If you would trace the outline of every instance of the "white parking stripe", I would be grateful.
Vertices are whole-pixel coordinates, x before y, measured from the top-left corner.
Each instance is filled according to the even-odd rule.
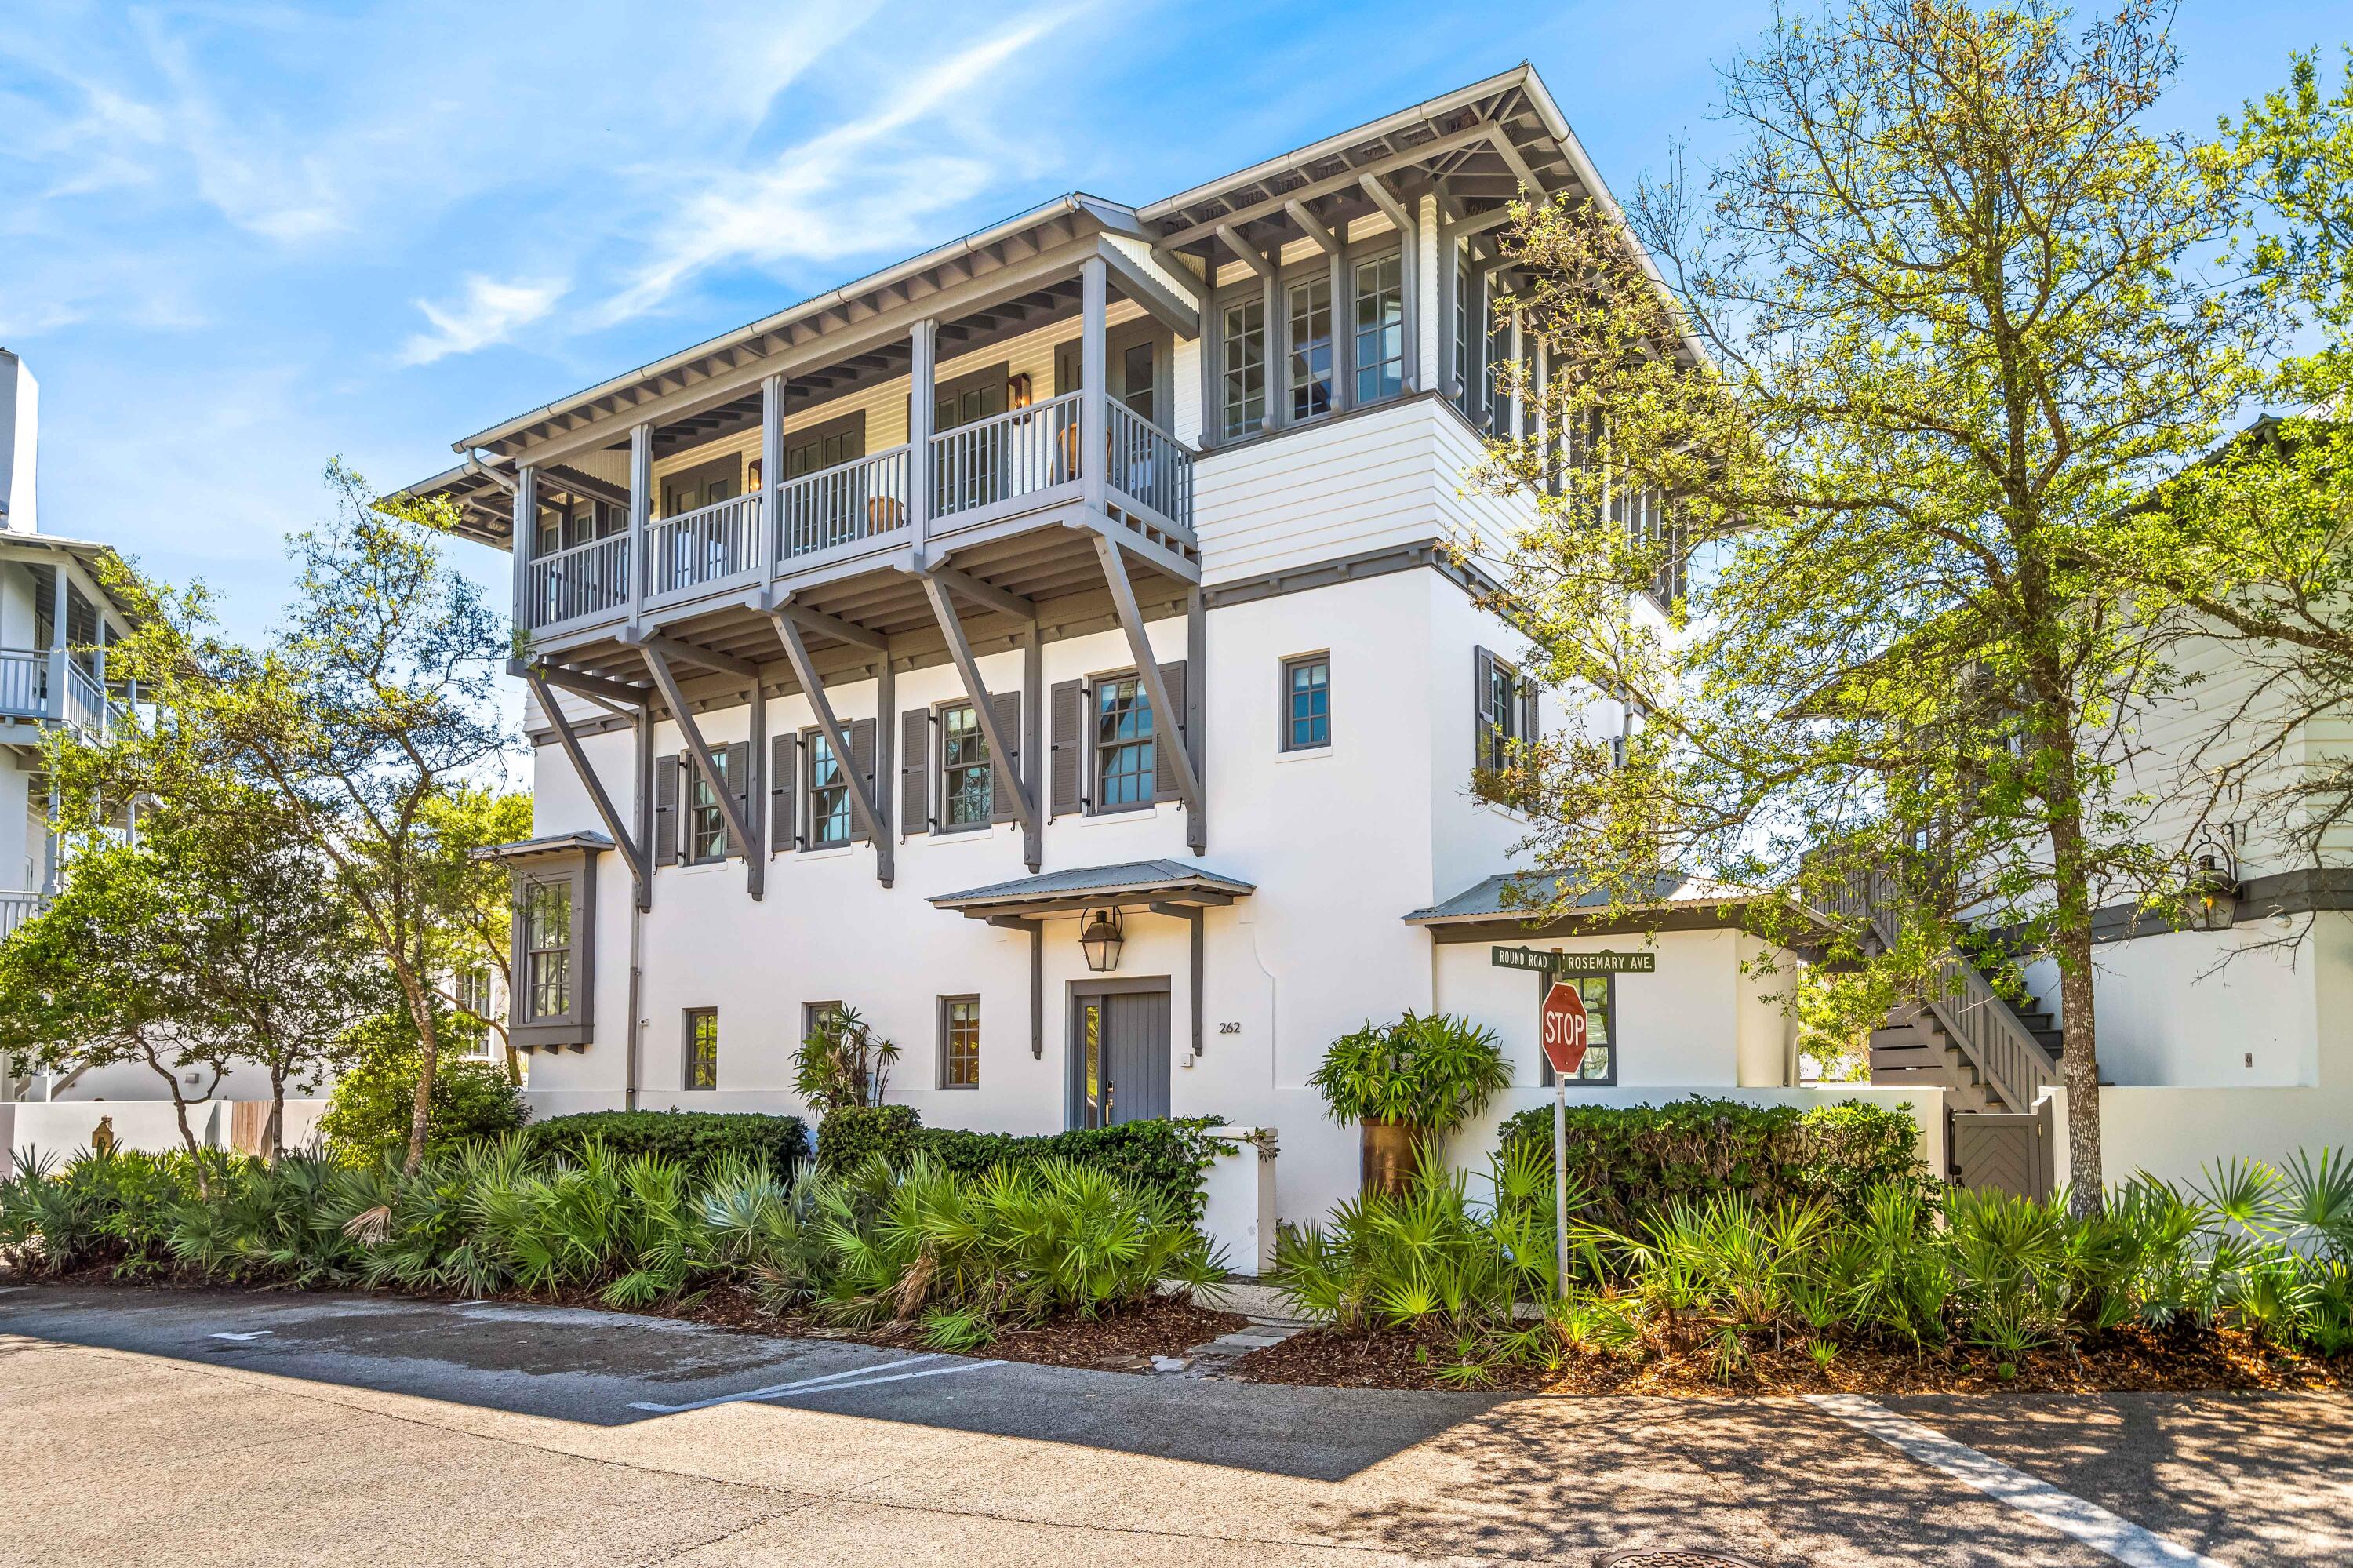
[[[860,1367],[739,1393],[681,1404],[633,1402],[629,1408],[665,1414],[681,1413],[732,1403],[758,1400],[854,1379],[862,1379],[929,1361],[945,1359],[944,1353],[927,1353],[876,1366]]]
[[[2177,1544],[2088,1501],[2067,1493],[1861,1396],[1847,1394],[1806,1395],[1811,1404],[1924,1463],[2134,1568],[2231,1568],[2228,1564]]]

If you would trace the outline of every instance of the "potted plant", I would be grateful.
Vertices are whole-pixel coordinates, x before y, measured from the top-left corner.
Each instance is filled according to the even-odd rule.
[[[1357,1121],[1362,1127],[1362,1187],[1369,1192],[1398,1192],[1409,1183],[1426,1139],[1452,1133],[1511,1081],[1511,1063],[1502,1055],[1495,1033],[1449,1014],[1419,1015],[1409,1012],[1393,1024],[1366,1025],[1335,1041],[1309,1082],[1321,1093],[1335,1121]]]

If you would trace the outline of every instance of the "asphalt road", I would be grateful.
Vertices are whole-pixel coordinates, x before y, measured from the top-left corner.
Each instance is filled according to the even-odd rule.
[[[2353,1561],[2353,1402],[2338,1396],[1913,1399],[1840,1410],[1799,1401],[1519,1398],[1304,1389],[1084,1372],[739,1334],[625,1315],[496,1304],[427,1304],[364,1296],[195,1292],[0,1287],[0,1563],[819,1564],[1599,1563],[1633,1550],[1711,1549],[1758,1564],[2286,1564]]]

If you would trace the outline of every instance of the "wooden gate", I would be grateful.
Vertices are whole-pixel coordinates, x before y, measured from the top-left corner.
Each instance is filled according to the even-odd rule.
[[[2042,1201],[2050,1199],[2054,1190],[2054,1162],[2049,1102],[2046,1098],[2035,1111],[2022,1113],[1947,1112],[1947,1142],[1953,1180],[1968,1188],[1998,1190]]]

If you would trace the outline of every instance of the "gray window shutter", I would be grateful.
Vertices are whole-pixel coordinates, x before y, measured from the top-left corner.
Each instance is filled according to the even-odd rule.
[[[1493,716],[1490,711],[1494,662],[1494,655],[1482,646],[1474,647],[1474,768],[1493,766]]]
[[[1155,713],[1152,717],[1155,744],[1155,801],[1173,801],[1179,798],[1176,771],[1171,760],[1169,747],[1184,746],[1187,725],[1186,662],[1180,661],[1160,665],[1160,675],[1174,712],[1166,715]]]
[[[769,779],[770,819],[769,846],[771,853],[779,853],[797,846],[797,829],[794,804],[797,773],[796,736],[789,732],[773,736]]]
[[[680,808],[681,782],[679,759],[672,755],[657,758],[655,771],[654,860],[657,864],[675,863],[681,858]]]
[[[1524,741],[1532,743],[1539,737],[1539,684],[1533,677],[1524,677],[1520,683],[1519,698],[1521,705],[1519,736]]]
[[[850,748],[850,768],[853,782],[866,790],[869,800],[875,800],[876,737],[876,721],[871,719],[855,720],[849,725],[848,734]],[[851,842],[867,842],[869,838],[853,808]]]
[[[1082,807],[1085,742],[1085,683],[1078,681],[1055,683],[1050,694],[1050,816],[1080,812]]]
[[[991,823],[1016,821],[1017,813],[1012,781],[1020,777],[1021,694],[1017,692],[994,694],[990,699],[996,726],[1015,749],[1011,758],[991,758]]]
[[[723,765],[729,783],[729,790],[738,812],[748,824],[752,821],[752,783],[751,747],[748,742],[728,743],[724,747]],[[725,849],[725,857],[749,856],[754,846],[733,843],[731,832]]]
[[[918,834],[930,832],[931,789],[929,747],[931,713],[923,708],[903,713],[900,757],[900,788],[901,833]]]

